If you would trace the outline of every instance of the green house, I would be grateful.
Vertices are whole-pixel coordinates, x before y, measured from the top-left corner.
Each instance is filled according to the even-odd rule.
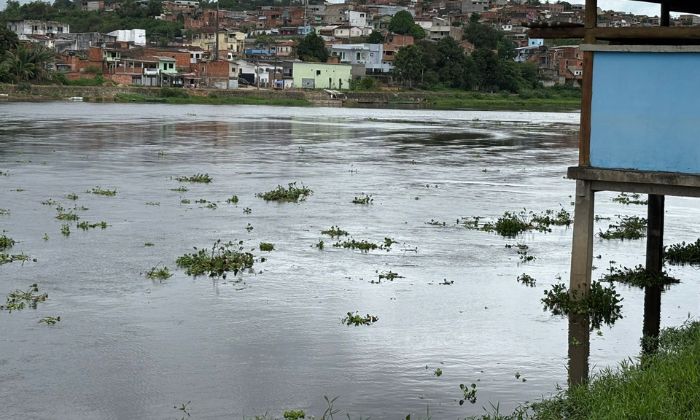
[[[293,80],[295,88],[314,89],[331,89],[342,90],[349,89],[352,76],[351,71],[353,66],[345,64],[333,64],[305,62],[295,62],[293,65]]]

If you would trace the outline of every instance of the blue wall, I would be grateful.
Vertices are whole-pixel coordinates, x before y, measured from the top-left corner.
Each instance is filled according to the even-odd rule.
[[[700,53],[618,52],[594,52],[593,91],[591,113],[591,166],[595,167],[690,173],[700,173]]]

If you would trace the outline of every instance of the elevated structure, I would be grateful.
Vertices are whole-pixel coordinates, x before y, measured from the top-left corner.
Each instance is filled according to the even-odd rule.
[[[696,141],[695,112],[700,106],[700,75],[696,70],[700,62],[700,27],[669,27],[671,12],[700,13],[700,3],[677,0],[651,0],[660,6],[660,27],[597,28],[597,0],[585,0],[585,25],[538,26],[531,29],[530,38],[583,38],[584,63],[579,146],[579,165],[568,169],[568,177],[576,181],[575,215],[570,280],[570,290],[583,297],[590,291],[593,248],[594,197],[597,191],[624,191],[648,194],[648,214],[646,270],[660,273],[663,262],[664,202],[667,195],[700,197],[700,142]],[[570,347],[569,375],[571,383],[580,383],[588,378],[588,317],[571,315],[569,323],[570,342],[584,343],[578,349]],[[645,289],[645,309],[644,336],[658,336],[660,320],[659,313],[661,291],[658,286]]]

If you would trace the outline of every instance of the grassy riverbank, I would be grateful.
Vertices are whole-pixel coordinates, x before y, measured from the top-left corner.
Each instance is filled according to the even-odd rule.
[[[114,102],[145,103],[187,104],[226,105],[260,105],[283,106],[309,106],[313,104],[306,99],[288,98],[281,97],[276,98],[253,96],[159,96],[147,96],[142,94],[128,93],[114,95]]]
[[[575,387],[554,398],[533,405],[528,414],[517,412],[511,416],[490,415],[483,419],[519,419],[523,418],[546,419],[700,419],[700,322],[693,322],[678,328],[665,329],[661,334],[658,353],[644,358],[641,362],[623,362],[618,369],[608,369],[600,373],[586,386]]]

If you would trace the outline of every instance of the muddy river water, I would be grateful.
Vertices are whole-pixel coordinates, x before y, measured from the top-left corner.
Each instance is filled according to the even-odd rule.
[[[571,228],[555,227],[551,233],[533,232],[510,239],[456,225],[457,218],[475,215],[492,221],[507,211],[573,210],[574,182],[564,178],[567,166],[576,165],[578,113],[561,113],[340,109],[249,106],[188,106],[58,103],[0,104],[0,204],[0,230],[18,242],[7,253],[23,253],[37,260],[0,265],[0,297],[34,283],[50,297],[35,309],[0,313],[0,418],[138,419],[180,418],[182,403],[194,419],[280,417],[285,409],[301,409],[320,418],[327,406],[323,396],[335,399],[336,418],[403,418],[408,414],[445,419],[481,414],[493,404],[506,413],[521,403],[547,396],[566,384],[567,320],[542,311],[541,296],[554,283],[568,280]],[[642,324],[643,291],[620,286],[624,318],[591,337],[591,365],[594,371],[638,355]],[[267,261],[255,263],[254,271],[222,279],[188,276],[174,265],[176,258],[198,247],[209,247],[217,240],[241,240]],[[662,296],[662,326],[678,325],[699,313],[696,269],[670,267],[669,272],[682,280]],[[666,244],[699,238],[697,199],[667,198]],[[644,262],[644,241],[595,240],[595,278],[613,261],[630,267]],[[333,240],[319,233],[335,224],[356,238],[379,242],[387,236],[397,241],[390,250],[360,251],[332,247]],[[307,200],[298,204],[266,202],[255,195],[294,181],[314,190]],[[645,215],[645,207],[613,203],[614,193],[598,193],[596,211],[600,216]],[[108,223],[107,229],[78,230],[75,222],[56,221],[57,205],[76,210],[82,221]],[[340,323],[348,311],[379,316],[375,325],[354,327]],[[144,273],[156,265],[168,267],[174,275],[163,283],[146,279]],[[460,405],[460,384],[477,384],[476,402]],[[174,178],[207,172],[214,180],[208,184],[179,183]],[[515,250],[505,244],[527,244],[534,261],[521,262]],[[97,186],[118,191],[112,198],[85,192]],[[523,272],[538,280],[532,289],[515,282]],[[378,274],[388,270],[404,277],[377,284]],[[351,203],[361,193],[373,195],[370,206]],[[44,316],[61,316],[61,321],[51,327],[37,322]],[[273,252],[260,252],[259,242],[274,243]],[[69,237],[60,233],[64,222],[72,229]],[[595,230],[605,230],[610,222],[602,219]],[[225,201],[234,194],[240,198],[236,205]]]

